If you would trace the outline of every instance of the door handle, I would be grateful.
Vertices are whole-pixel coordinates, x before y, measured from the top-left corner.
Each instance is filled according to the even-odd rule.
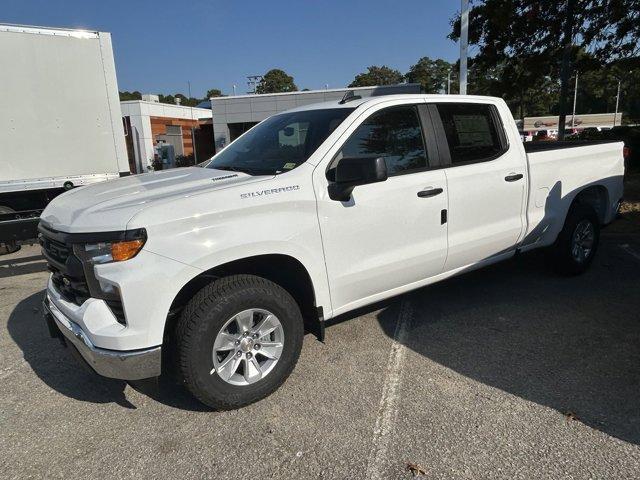
[[[443,192],[443,188],[430,188],[418,192],[417,195],[418,197],[423,198],[430,197],[438,195]]]
[[[519,180],[523,178],[523,174],[512,174],[514,173],[510,174],[505,177],[505,181],[509,182],[513,182]]]

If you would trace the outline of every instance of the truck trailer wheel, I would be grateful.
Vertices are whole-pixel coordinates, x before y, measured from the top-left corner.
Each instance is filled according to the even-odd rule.
[[[0,255],[10,254],[20,250],[21,247],[14,242],[0,243]],[[0,205],[0,214],[14,213],[14,210],[8,207]]]
[[[233,409],[247,405],[263,398],[275,391],[286,379],[294,368],[300,354],[304,332],[302,315],[296,302],[287,291],[271,281],[253,275],[235,275],[220,279],[206,286],[193,297],[183,311],[176,330],[176,340],[180,373],[189,391],[204,404],[216,409]]]
[[[599,243],[600,223],[597,214],[591,206],[583,204],[574,204],[567,215],[564,226],[551,250],[551,259],[554,269],[559,273],[566,275],[578,275],[584,273],[588,268],[593,260]]]

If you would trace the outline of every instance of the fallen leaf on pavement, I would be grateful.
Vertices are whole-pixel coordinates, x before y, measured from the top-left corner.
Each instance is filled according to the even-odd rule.
[[[578,416],[573,412],[569,411],[565,413],[565,416],[567,422],[574,420],[577,421],[579,420]]]
[[[427,474],[426,470],[417,464],[408,461],[407,466],[407,470],[408,470],[412,473],[414,477],[419,476],[423,476]]]

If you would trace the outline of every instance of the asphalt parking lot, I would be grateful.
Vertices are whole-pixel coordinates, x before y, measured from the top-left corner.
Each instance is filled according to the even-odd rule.
[[[101,378],[81,369],[57,340],[51,339],[41,318],[40,303],[47,275],[38,247],[28,247],[0,261],[0,477],[129,478],[135,477],[200,478],[411,478],[409,462],[425,472],[424,478],[637,478],[640,474],[640,234],[606,232],[592,269],[580,278],[560,278],[549,271],[539,255],[534,253],[405,295],[356,318],[344,319],[328,328],[325,345],[307,334],[299,365],[284,386],[272,396],[240,411],[208,412],[180,388],[164,382],[131,385]]]

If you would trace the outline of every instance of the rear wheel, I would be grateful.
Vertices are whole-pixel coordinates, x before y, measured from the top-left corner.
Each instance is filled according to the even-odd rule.
[[[599,244],[600,224],[597,214],[591,206],[582,204],[576,204],[569,210],[564,226],[551,250],[551,257],[555,270],[562,274],[569,275],[577,275],[585,272],[593,260]]]
[[[284,382],[295,366],[301,350],[303,335],[303,321],[298,305],[288,292],[276,284],[263,278],[249,275],[237,275],[220,279],[202,289],[186,306],[179,321],[176,335],[180,372],[187,387],[194,396],[207,405],[217,409],[229,409],[242,407],[265,397],[274,391]]]
[[[0,255],[10,254],[20,250],[21,246],[17,245],[15,241],[12,242],[0,243]],[[4,206],[0,206],[0,214],[14,213],[14,210],[8,207]]]

